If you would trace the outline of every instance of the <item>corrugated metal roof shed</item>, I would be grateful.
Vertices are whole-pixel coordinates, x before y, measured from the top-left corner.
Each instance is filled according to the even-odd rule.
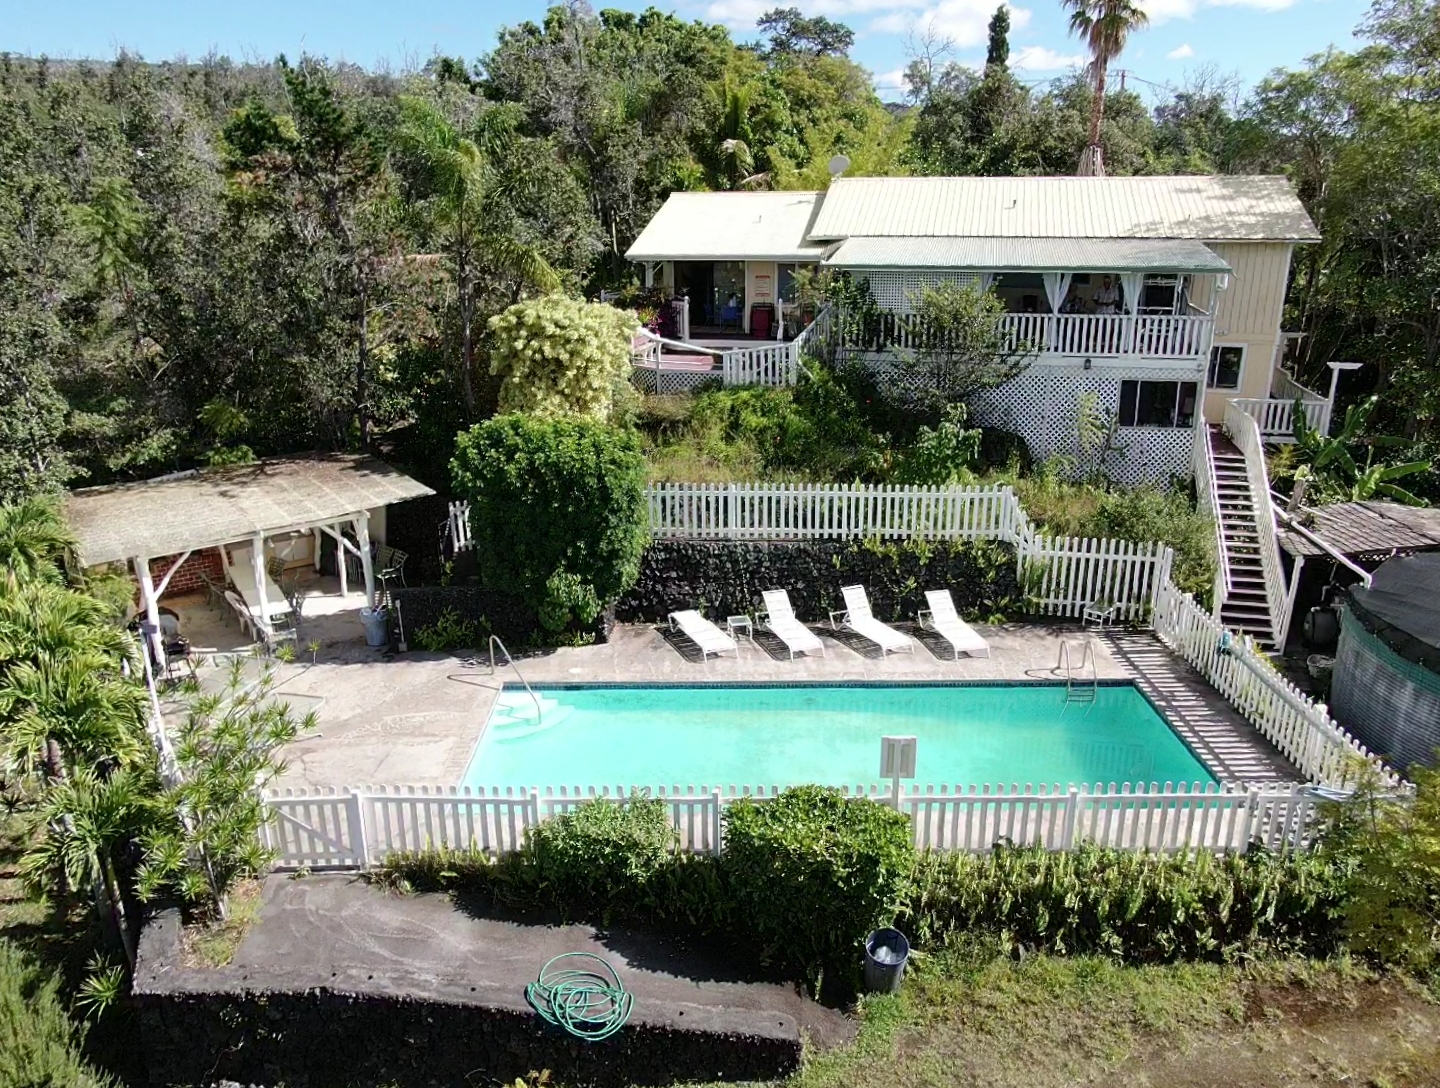
[[[334,454],[303,458],[268,460],[249,465],[210,469],[154,480],[83,489],[67,494],[65,513],[78,541],[81,564],[94,565],[137,557],[157,557],[239,541],[255,535],[334,522],[352,514],[412,498],[434,494],[433,490],[372,457]]]
[[[838,178],[829,188],[809,235],[811,240],[835,240],[858,236],[920,236],[1077,238],[1186,238],[1200,240],[1318,240],[1319,235],[1286,178],[1275,176],[1196,176],[1148,177],[1036,177]]]
[[[851,237],[823,262],[828,266],[858,269],[890,269],[935,268],[996,271],[1019,270],[1070,271],[1226,272],[1231,269],[1225,260],[1198,241],[1158,239],[1068,239],[941,237]]]
[[[1347,556],[1362,556],[1401,552],[1440,550],[1440,509],[1411,507],[1396,503],[1374,500],[1333,504],[1306,509],[1305,527]],[[1279,530],[1280,542],[1288,553],[1299,556],[1316,556],[1325,554],[1322,549],[1304,537],[1281,526]]]
[[[817,260],[825,248],[805,240],[820,194],[816,192],[684,192],[672,193],[625,255],[630,261],[680,260]]]

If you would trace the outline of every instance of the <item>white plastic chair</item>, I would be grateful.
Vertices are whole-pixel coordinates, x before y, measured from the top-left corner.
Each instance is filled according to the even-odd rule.
[[[766,610],[761,623],[780,639],[787,649],[792,661],[797,653],[811,653],[818,650],[822,656],[827,656],[823,642],[795,616],[787,591],[782,588],[761,593]]]
[[[956,661],[962,651],[972,657],[990,657],[990,649],[985,640],[958,615],[950,590],[934,590],[925,592],[929,608],[920,610],[917,618],[922,628],[926,627],[928,615],[930,627],[951,645]]]
[[[841,591],[846,606],[844,610],[830,612],[831,627],[844,626],[881,647],[882,655],[894,652],[914,652],[914,641],[899,631],[875,618],[864,587],[860,585],[844,586]]]

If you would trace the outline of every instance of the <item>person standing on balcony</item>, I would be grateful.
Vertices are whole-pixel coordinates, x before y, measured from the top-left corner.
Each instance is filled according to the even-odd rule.
[[[1101,284],[1094,294],[1094,299],[1097,314],[1110,315],[1118,313],[1121,299],[1121,292],[1110,276],[1106,275],[1102,279]]]

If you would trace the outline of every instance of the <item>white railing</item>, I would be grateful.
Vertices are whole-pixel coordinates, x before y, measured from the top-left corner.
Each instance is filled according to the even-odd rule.
[[[721,371],[724,384],[728,386],[739,385],[794,386],[798,379],[798,350],[796,344],[783,342],[751,347],[726,350],[721,357]]]
[[[1294,442],[1294,400],[1247,398],[1232,398],[1228,403],[1254,419],[1264,441],[1279,444]],[[1319,430],[1322,425],[1327,426],[1329,405],[1323,401],[1306,401],[1301,403],[1309,427]]]
[[[1095,357],[1136,356],[1164,359],[1194,360],[1208,357],[1214,321],[1209,315],[1142,315],[1027,314],[1004,314],[999,320],[1009,336],[1012,350],[1024,346],[1037,353]]]
[[[1194,446],[1194,466],[1196,481],[1197,504],[1201,512],[1208,514],[1214,524],[1214,537],[1217,555],[1216,570],[1212,590],[1212,615],[1218,618],[1233,589],[1229,552],[1221,521],[1220,502],[1209,429],[1203,426],[1197,430]]]
[[[1307,421],[1311,427],[1317,430],[1323,435],[1328,434],[1332,408],[1331,400],[1327,397],[1300,384],[1288,373],[1277,367],[1272,376],[1271,395],[1274,399],[1286,400],[1293,403],[1297,398],[1304,403]]]
[[[1002,842],[1063,851],[1087,842],[1110,848],[1169,852],[1190,849],[1244,852],[1252,845],[1299,849],[1307,845],[1316,801],[1303,787],[1292,784],[1250,786],[1155,783],[1117,786],[1113,783],[1090,786],[902,787],[899,808],[910,816],[916,848],[980,853]],[[271,815],[262,832],[263,845],[275,852],[278,869],[361,869],[381,862],[391,853],[446,848],[497,856],[519,849],[529,828],[595,797],[619,801],[633,792],[622,786],[475,790],[394,786],[344,790],[272,791],[263,799]],[[721,853],[724,808],[743,796],[763,801],[780,793],[780,787],[676,787],[649,791],[666,802],[680,849],[698,853]],[[893,805],[888,784],[846,787],[841,792]]]
[[[1270,496],[1268,473],[1263,442],[1257,420],[1232,400],[1226,404],[1223,429],[1244,456],[1258,540],[1258,549],[1265,585],[1265,593],[1273,643],[1282,649],[1289,623],[1287,585],[1282,571],[1275,516]]]
[[[1012,489],[1002,486],[965,488],[886,485],[773,484],[769,483],[708,484],[662,483],[647,488],[650,527],[653,537],[738,540],[755,539],[893,538],[964,539],[1008,537],[1012,529],[1017,504]]]
[[[1369,762],[1391,781],[1396,781],[1375,757],[1331,718],[1325,706],[1314,702],[1276,672],[1267,659],[1242,638],[1228,631],[1192,598],[1167,581],[1160,589],[1152,622],[1155,633],[1169,648],[1192,664],[1246,719],[1312,782],[1339,789],[1351,782],[1357,760]]]

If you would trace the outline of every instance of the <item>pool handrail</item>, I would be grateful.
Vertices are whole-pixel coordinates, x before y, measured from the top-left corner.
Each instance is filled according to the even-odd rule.
[[[537,724],[542,724],[543,710],[541,702],[536,694],[523,676],[508,649],[500,638],[492,634],[489,638],[490,675],[495,675],[495,649],[497,645],[504,651],[507,663],[515,672],[525,689],[530,695],[535,704],[537,712]]]

